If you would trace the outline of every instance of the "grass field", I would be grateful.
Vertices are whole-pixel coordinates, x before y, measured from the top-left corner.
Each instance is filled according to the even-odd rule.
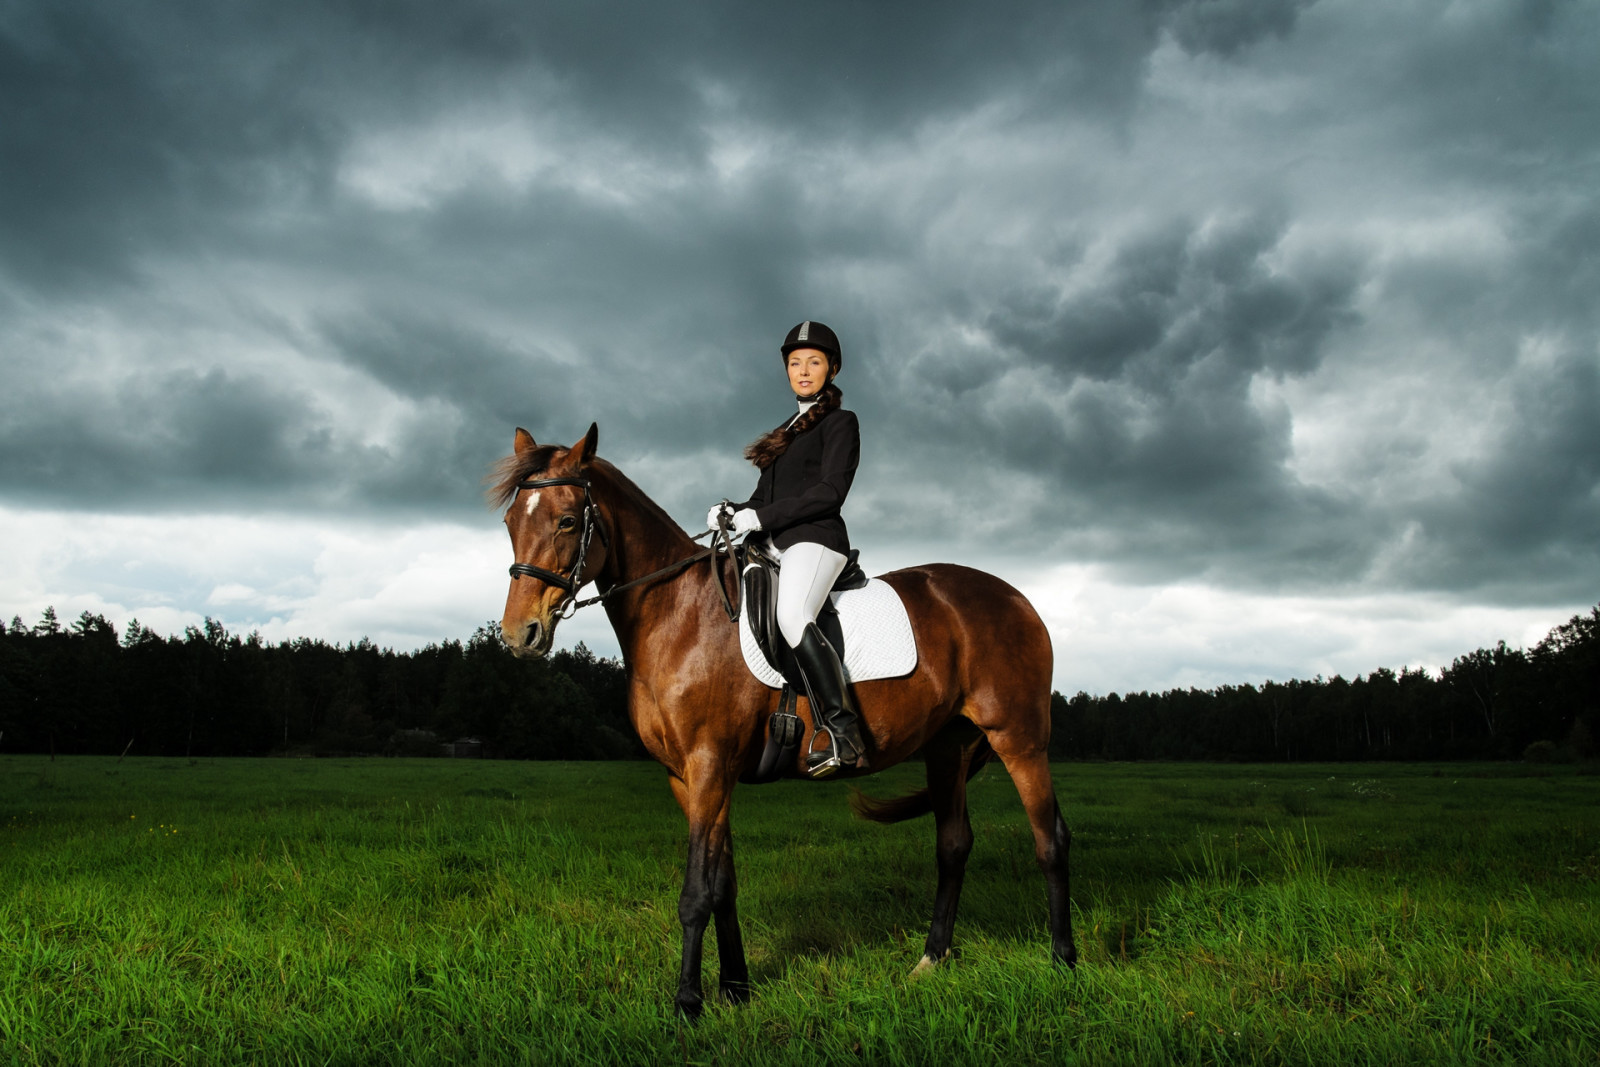
[[[931,820],[882,827],[850,818],[846,785],[793,783],[741,788],[733,808],[742,915],[756,992],[746,1008],[711,1007],[697,1028],[670,1013],[680,943],[676,910],[686,832],[660,769],[648,764],[10,758],[0,758],[0,1063],[558,1063],[1558,1063],[1600,1063],[1600,775],[1516,765],[1059,765],[1056,775],[1074,840],[1074,900],[1080,963],[1074,974],[1048,964],[1043,883],[1010,779],[993,766],[972,783],[974,848],[950,965],[912,982],[934,889]],[[887,795],[918,783],[921,766],[904,766],[869,779],[867,791]]]

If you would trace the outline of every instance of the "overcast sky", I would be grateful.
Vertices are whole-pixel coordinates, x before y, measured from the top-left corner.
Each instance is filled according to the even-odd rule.
[[[756,477],[739,452],[790,407],[776,346],[799,319],[827,321],[844,341],[844,403],[861,414],[864,461],[844,513],[870,572],[936,559],[990,568],[1027,592],[1053,630],[1058,689],[1099,693],[1434,665],[1499,638],[1526,645],[1600,597],[1600,4],[1572,0],[931,3],[162,3],[0,0],[0,613],[32,622],[47,604],[176,632],[210,614],[236,630],[410,647],[464,636],[502,610],[510,548],[479,482],[522,424],[540,441],[574,442],[597,420],[601,451],[694,532],[714,499],[747,496]],[[617,651],[602,612],[566,623],[557,642]]]

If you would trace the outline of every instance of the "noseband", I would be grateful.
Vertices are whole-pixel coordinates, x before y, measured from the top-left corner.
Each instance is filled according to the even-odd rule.
[[[592,536],[598,531],[602,544],[609,548],[609,539],[599,517],[599,510],[592,498],[588,479],[581,477],[560,477],[524,481],[517,484],[518,490],[570,485],[583,487],[584,497],[578,553],[569,573],[565,575],[529,564],[516,562],[510,565],[509,573],[514,580],[523,576],[536,578],[563,590],[566,594],[562,612],[572,603],[577,591],[585,583],[582,575],[587,554]]]

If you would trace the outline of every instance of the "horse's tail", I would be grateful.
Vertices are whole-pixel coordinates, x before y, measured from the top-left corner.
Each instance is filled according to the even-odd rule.
[[[928,788],[924,787],[900,796],[886,799],[875,798],[857,790],[850,795],[850,804],[857,817],[879,823],[895,823],[929,814],[934,810]],[[966,777],[968,782],[995,755],[986,738],[981,738],[969,762]]]

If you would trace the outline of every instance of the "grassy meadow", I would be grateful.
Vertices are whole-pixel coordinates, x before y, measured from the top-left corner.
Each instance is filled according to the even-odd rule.
[[[931,819],[884,827],[851,818],[846,785],[790,782],[739,789],[733,811],[741,911],[756,993],[748,1007],[710,1006],[700,1026],[682,1025],[670,1011],[680,944],[676,912],[686,832],[661,770],[652,764],[0,757],[0,1063],[1162,1063],[1600,1063],[1600,777],[1566,765],[1058,765],[1057,781],[1072,830],[1079,968],[1065,973],[1048,963],[1044,889],[1015,792],[1002,768],[988,767],[972,784],[973,849],[951,964],[913,982],[934,889]],[[899,766],[863,783],[880,796],[919,784],[921,766]],[[715,989],[714,936],[708,933],[707,990]]]

